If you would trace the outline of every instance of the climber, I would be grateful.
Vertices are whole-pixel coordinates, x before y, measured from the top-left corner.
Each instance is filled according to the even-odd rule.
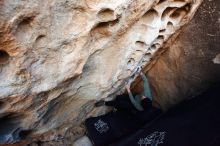
[[[117,109],[104,115],[102,115],[97,117],[93,117],[86,119],[85,123],[88,133],[88,135],[95,145],[98,146],[108,145],[116,142],[123,137],[127,136],[141,128],[146,124],[154,119],[159,115],[162,111],[152,106],[152,97],[150,92],[149,87],[148,81],[145,75],[141,72],[140,74],[144,83],[144,90],[143,94],[133,96],[130,90],[130,83],[126,83],[126,87],[128,94],[118,95],[114,100],[110,101],[106,101],[102,100],[96,103],[95,106],[100,106],[104,105],[113,107]],[[134,75],[139,75],[139,72]]]
[[[138,111],[142,111],[147,108],[148,108],[148,104],[151,104],[152,100],[152,96],[150,90],[148,81],[145,75],[141,72],[140,73],[141,77],[143,81],[144,89],[143,94],[139,95],[136,95],[134,99],[133,95],[130,90],[130,84],[127,84],[126,87],[129,97],[129,98],[131,102]]]
[[[149,107],[151,106],[152,101],[152,97],[149,86],[148,80],[144,74],[145,73],[140,72],[141,77],[143,81],[144,89],[144,90],[142,94],[138,94],[134,97],[130,90],[130,82],[125,85],[127,86],[125,86],[127,90],[128,94],[124,94],[116,96],[116,99],[111,101],[106,101],[102,100],[96,103],[95,104],[96,107],[104,105],[109,106],[111,106],[118,110],[129,111],[137,110],[138,111],[143,111]],[[139,73],[139,71],[138,71],[135,76],[137,76]]]
[[[118,142],[114,143],[114,146],[220,146],[220,105],[220,89],[220,82],[217,82],[204,92],[202,92],[193,98],[189,98],[175,106],[171,108],[156,118],[151,122],[146,124],[139,129],[128,136],[120,139]]]

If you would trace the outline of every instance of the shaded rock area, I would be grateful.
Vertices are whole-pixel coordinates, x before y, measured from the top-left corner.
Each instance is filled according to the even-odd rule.
[[[212,84],[220,80],[220,67],[219,63],[220,43],[220,1],[216,0],[211,0],[207,1],[204,1],[196,14],[191,22],[187,26],[183,28],[180,34],[177,38],[173,36],[174,42],[172,39],[167,45],[167,51],[162,54],[154,65],[148,73],[151,82],[152,88],[153,93],[155,98],[155,104],[156,104],[164,109],[167,109],[172,106],[176,104],[186,98],[190,98],[202,92]],[[142,88],[140,83],[138,83],[135,90],[139,91],[138,90]]]
[[[19,141],[21,142],[14,145],[25,145],[29,143],[32,145],[70,145],[79,137],[86,133],[82,123],[86,117],[103,113],[107,110],[106,108],[94,109],[94,102],[100,98],[113,97],[117,94],[124,92],[124,84],[134,73],[139,66],[150,65],[145,68],[146,71],[150,66],[155,68],[151,70],[149,75],[157,103],[164,108],[169,106],[183,97],[173,98],[174,92],[179,93],[174,82],[171,88],[165,88],[173,83],[166,82],[172,78],[162,75],[168,75],[165,65],[159,64],[166,64],[167,60],[171,59],[168,65],[169,69],[173,66],[173,62],[188,63],[188,66],[181,66],[172,73],[175,75],[181,75],[177,72],[186,71],[181,74],[189,75],[190,63],[198,64],[199,59],[191,59],[194,57],[189,57],[182,61],[174,56],[186,50],[182,47],[186,45],[190,48],[188,56],[198,53],[198,49],[186,41],[195,39],[183,35],[183,39],[178,46],[173,45],[174,49],[167,50],[172,54],[166,56],[167,52],[160,57],[161,52],[165,51],[170,44],[165,42],[169,41],[171,36],[176,36],[179,32],[180,28],[190,21],[203,0],[98,0],[70,0],[62,1],[56,0],[52,1],[34,0],[2,0],[0,3],[0,143],[11,143]],[[197,19],[193,21],[191,28],[185,29],[186,33],[190,31],[194,28],[203,30],[200,20]],[[213,54],[210,61],[213,65],[217,66],[219,61],[217,54]],[[180,86],[184,86],[188,90],[188,85],[182,82]],[[158,79],[165,81],[159,86]],[[195,86],[201,82],[195,80]],[[200,40],[198,40],[197,47],[200,47]],[[183,90],[180,95],[186,94]],[[200,18],[207,19],[205,15]],[[177,76],[173,81],[178,81]],[[206,50],[209,54],[212,51]],[[205,5],[202,9],[207,9]]]

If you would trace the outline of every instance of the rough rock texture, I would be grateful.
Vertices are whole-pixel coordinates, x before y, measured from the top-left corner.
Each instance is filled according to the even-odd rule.
[[[190,98],[202,92],[212,84],[216,82],[220,81],[220,40],[220,0],[211,0],[207,1],[204,1],[193,19],[181,32],[177,39],[176,36],[169,42],[164,46],[167,47],[167,51],[162,54],[148,73],[150,79],[155,100],[155,104],[156,104],[165,110],[181,101],[186,98]],[[142,89],[141,85],[137,79],[136,90]],[[146,66],[146,71],[148,70]]]
[[[51,1],[35,0],[2,0],[0,3],[0,136],[0,143],[17,141],[21,138],[41,136],[41,141],[54,141],[58,145],[67,145],[71,142],[68,138],[74,139],[84,132],[83,127],[79,126],[85,118],[87,116],[97,113],[93,108],[94,99],[97,99],[117,94],[122,91],[125,80],[132,75],[138,66],[145,66],[158,51],[169,38],[191,19],[201,2],[201,0],[91,0],[69,0],[63,1],[55,0]]]

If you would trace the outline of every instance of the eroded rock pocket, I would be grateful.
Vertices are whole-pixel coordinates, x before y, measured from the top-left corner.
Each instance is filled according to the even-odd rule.
[[[2,50],[0,50],[0,66],[2,64],[6,64],[8,61],[10,57],[10,56],[6,51]]]

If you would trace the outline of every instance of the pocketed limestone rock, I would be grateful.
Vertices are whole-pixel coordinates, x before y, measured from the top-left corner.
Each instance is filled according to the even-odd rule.
[[[220,36],[219,14],[220,8],[220,1],[216,0],[210,1],[204,1],[193,19],[186,27],[184,27],[178,37],[175,35],[162,47],[168,51],[157,54],[155,54],[156,61],[146,65],[144,69],[148,76],[153,94],[154,99],[154,104],[166,110],[180,102],[185,99],[192,98],[206,90],[210,85],[216,82],[220,82],[220,67],[219,62],[220,42],[219,44]],[[134,90],[138,90],[142,89],[142,85],[139,79],[138,81],[137,79]]]
[[[0,131],[0,143],[8,143],[30,138],[36,141],[40,135],[40,141],[51,141],[55,143],[62,142],[66,144],[81,136],[85,131],[82,124],[85,118],[92,113],[97,113],[102,112],[94,110],[94,104],[95,100],[109,96],[111,97],[124,91],[123,87],[125,82],[134,72],[140,66],[144,66],[151,62],[152,58],[170,37],[174,34],[193,17],[202,0],[110,0],[72,0],[62,1],[56,0],[52,1],[34,0],[2,0],[0,3],[0,121],[2,119]],[[64,140],[64,136],[67,139],[71,137],[71,140]],[[11,134],[11,138],[4,138]]]

